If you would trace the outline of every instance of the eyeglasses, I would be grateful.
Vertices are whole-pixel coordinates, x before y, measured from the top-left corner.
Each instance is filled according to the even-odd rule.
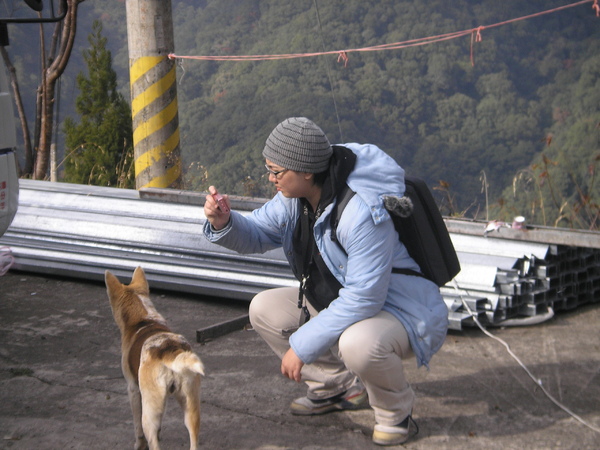
[[[274,171],[267,166],[269,165],[265,165],[265,167],[270,175],[272,175],[276,178],[274,179],[279,179],[279,175],[282,174],[288,170],[289,169],[285,169],[278,171]]]

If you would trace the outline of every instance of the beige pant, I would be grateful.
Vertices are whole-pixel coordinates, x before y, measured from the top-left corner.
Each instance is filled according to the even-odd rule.
[[[354,383],[356,375],[360,378],[367,390],[370,404],[374,411],[377,423],[391,426],[399,423],[411,413],[415,398],[414,393],[404,376],[402,359],[414,356],[410,346],[408,336],[404,327],[392,314],[382,311],[375,316],[356,323],[347,328],[340,337],[337,346],[328,350],[313,363],[302,367],[302,377],[308,386],[307,397],[314,400],[331,397],[347,390]],[[298,288],[278,288],[261,292],[255,296],[250,305],[250,320],[253,327],[277,355],[281,359],[289,348],[289,336],[299,327],[301,311],[297,306]],[[312,318],[319,313],[307,302]]]

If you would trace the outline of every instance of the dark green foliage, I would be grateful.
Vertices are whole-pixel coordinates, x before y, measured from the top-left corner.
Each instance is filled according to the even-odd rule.
[[[87,77],[82,71],[77,77],[77,83],[80,93],[76,100],[76,110],[80,118],[79,124],[70,118],[65,119],[64,127],[66,138],[66,147],[64,180],[68,182],[131,188],[135,185],[132,160],[133,156],[131,110],[126,100],[117,90],[117,78],[112,66],[111,52],[105,48],[107,39],[102,36],[102,24],[95,20],[89,39],[90,48],[82,52],[88,69]]]
[[[543,89],[554,93],[551,105],[553,122],[544,140],[541,154],[535,156],[533,164],[527,169],[519,172],[514,178],[512,187],[505,189],[500,207],[505,216],[522,210],[532,223],[554,226],[565,226],[573,228],[600,229],[600,187],[597,171],[600,166],[600,57],[591,47],[586,57],[574,62],[567,73],[561,72],[554,83]]]
[[[436,191],[444,213],[510,221],[516,215],[526,215],[528,222],[597,228],[598,183],[593,174],[598,165],[600,94],[598,60],[600,23],[589,3],[564,11],[481,31],[482,40],[474,45],[472,66],[470,36],[429,45],[390,51],[349,53],[348,65],[337,62],[337,55],[288,60],[253,62],[212,62],[184,60],[178,68],[178,91],[181,146],[187,189],[203,190],[214,183],[222,193],[269,196],[273,193],[264,176],[262,149],[269,132],[284,118],[300,114],[311,118],[325,130],[332,142],[372,142],[390,153],[409,173],[424,178]],[[175,52],[182,55],[234,55],[279,54],[345,50],[398,42],[486,26],[567,4],[566,0],[457,0],[450,2],[439,0],[343,0],[282,2],[278,0],[173,0]],[[83,30],[92,17],[102,17],[112,45],[116,70],[122,80],[128,79],[125,6],[120,2],[85,2],[80,12]]]
[[[180,115],[185,133],[184,158],[204,164],[208,173],[206,184],[217,184],[222,191],[243,194],[247,177],[257,181],[262,169],[261,151],[268,133],[280,120],[293,115],[305,115],[319,124],[334,142],[373,142],[392,154],[409,172],[425,178],[431,186],[443,186],[451,195],[454,205],[446,213],[482,216],[487,209],[480,176],[486,175],[489,201],[495,204],[518,171],[528,167],[544,148],[540,141],[552,125],[552,97],[570,88],[556,84],[568,58],[586,59],[585,50],[599,39],[593,11],[573,10],[483,31],[482,41],[474,46],[474,67],[470,60],[470,41],[468,37],[428,46],[383,52],[350,53],[348,67],[336,62],[336,56],[265,62],[184,62],[187,80],[180,85]],[[231,1],[208,1],[206,7],[184,17],[174,8],[179,24],[195,31],[191,36],[176,31],[177,53],[190,55],[290,53],[355,48],[432,36],[494,23],[563,5],[560,1],[502,2],[383,1],[373,2],[335,1],[318,4],[322,30],[319,26],[313,1],[289,6],[274,1],[244,2]],[[598,110],[598,102],[589,101],[590,108]]]

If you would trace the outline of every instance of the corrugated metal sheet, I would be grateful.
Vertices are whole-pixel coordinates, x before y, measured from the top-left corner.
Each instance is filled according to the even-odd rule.
[[[137,191],[26,180],[21,180],[18,212],[11,226],[0,240],[0,245],[10,246],[16,260],[15,269],[102,281],[106,268],[126,278],[137,265],[144,266],[152,287],[233,299],[249,300],[259,291],[272,287],[297,285],[280,249],[261,255],[240,255],[207,242],[201,232],[205,219],[202,207],[204,194],[164,190]],[[450,327],[457,330],[473,322],[464,305],[465,301],[483,324],[499,325],[505,320],[546,314],[549,308],[556,310],[575,308],[579,305],[600,300],[600,233],[549,228],[503,229],[484,236],[485,224],[467,221],[446,220],[463,269],[453,282],[441,289],[448,307]],[[233,208],[248,212],[263,203],[262,199],[232,198]]]

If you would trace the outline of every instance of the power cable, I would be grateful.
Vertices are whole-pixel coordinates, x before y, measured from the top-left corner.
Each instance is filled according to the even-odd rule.
[[[329,63],[325,60],[325,65],[327,74],[329,81],[332,97],[337,122],[340,136],[339,142],[344,142],[342,130],[337,105],[334,88]],[[313,0],[316,12],[317,19],[319,28],[323,51],[325,53],[325,43],[323,35],[322,25],[317,0]]]

